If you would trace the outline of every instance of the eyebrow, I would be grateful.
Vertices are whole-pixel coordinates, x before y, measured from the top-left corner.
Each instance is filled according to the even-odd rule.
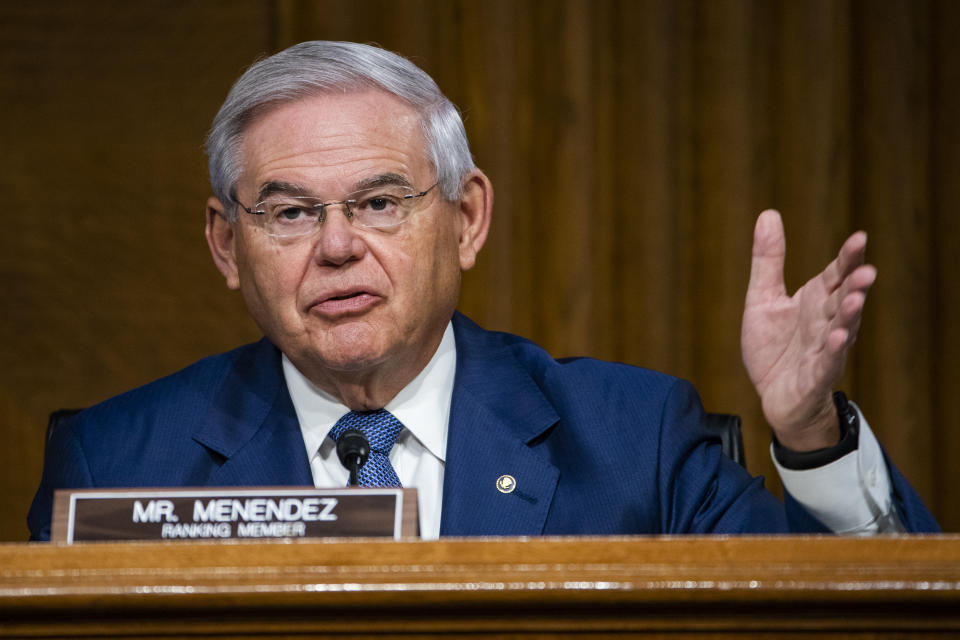
[[[394,173],[383,173],[362,180],[354,184],[353,191],[361,191],[384,186],[401,186],[413,189],[413,185],[405,176]]]
[[[309,190],[304,186],[299,184],[282,181],[268,181],[261,186],[257,196],[257,202],[261,202],[271,195],[280,194],[298,196],[309,196]]]
[[[261,186],[257,196],[257,202],[261,202],[270,196],[278,194],[302,197],[312,197],[311,190],[300,184],[283,181],[268,181]],[[384,186],[401,186],[413,189],[412,183],[403,175],[394,173],[384,173],[365,178],[354,184],[351,192],[356,192]]]

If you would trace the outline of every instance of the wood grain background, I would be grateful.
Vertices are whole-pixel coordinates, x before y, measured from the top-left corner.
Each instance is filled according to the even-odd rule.
[[[880,270],[842,387],[859,403],[890,453],[948,530],[960,530],[960,495],[955,468],[960,457],[960,305],[956,216],[951,213],[960,193],[960,3],[949,0],[396,0],[203,0],[52,0],[0,3],[0,189],[2,194],[0,362],[0,541],[25,538],[24,516],[40,476],[46,418],[51,409],[88,405],[258,336],[238,297],[225,289],[202,240],[203,208],[208,189],[201,141],[231,82],[256,58],[302,40],[320,38],[375,42],[408,56],[432,75],[463,112],[476,159],[497,188],[493,231],[479,265],[465,279],[461,309],[485,326],[528,335],[558,355],[587,355],[641,364],[693,380],[710,410],[741,413],[746,424],[749,466],[778,488],[766,454],[769,435],[739,356],[739,327],[754,217],[765,207],[778,207],[786,218],[790,290],[828,263],[847,234],[861,227],[870,232],[869,257]]]

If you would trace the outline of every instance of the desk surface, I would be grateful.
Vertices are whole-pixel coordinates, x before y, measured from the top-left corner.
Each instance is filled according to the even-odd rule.
[[[770,637],[814,633],[821,637],[960,637],[960,535],[862,538],[772,536],[755,537],[488,538],[423,541],[339,540],[205,543],[94,543],[70,546],[31,544],[0,545],[0,635],[131,637],[319,637],[323,635],[437,637],[472,633],[487,637],[601,637],[617,634],[674,637]]]

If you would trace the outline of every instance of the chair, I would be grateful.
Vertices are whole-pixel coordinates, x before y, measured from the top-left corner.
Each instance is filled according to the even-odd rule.
[[[707,430],[720,438],[724,454],[735,462],[746,468],[746,462],[740,416],[732,414],[707,413],[705,423]]]
[[[72,416],[83,410],[81,409],[59,409],[52,412],[49,417],[46,432],[46,440],[48,443],[54,432],[62,423]]]

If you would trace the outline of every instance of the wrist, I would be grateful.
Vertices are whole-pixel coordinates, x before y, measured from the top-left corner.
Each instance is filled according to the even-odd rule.
[[[814,412],[791,428],[774,428],[774,441],[779,443],[784,448],[801,453],[814,451],[835,446],[841,439],[841,431],[837,406],[831,395],[827,394]]]
[[[796,450],[786,446],[773,435],[773,452],[780,465],[788,469],[797,470],[804,470],[816,468],[831,463],[856,450],[859,444],[859,418],[855,409],[849,402],[843,392],[838,391],[832,394],[832,418],[839,434],[839,439],[831,445],[812,450]]]

